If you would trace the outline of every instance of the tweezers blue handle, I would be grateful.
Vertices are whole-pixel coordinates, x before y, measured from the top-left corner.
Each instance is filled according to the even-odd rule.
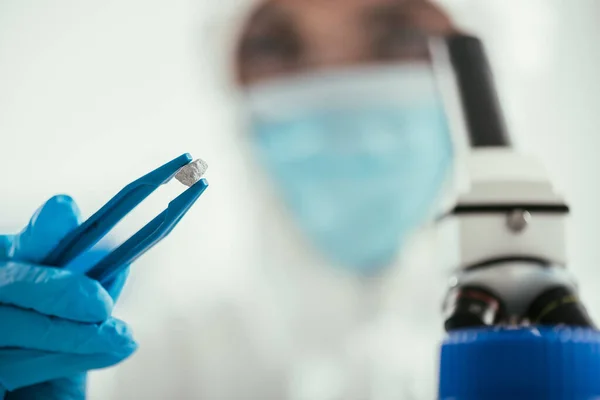
[[[98,211],[76,229],[67,235],[49,255],[42,261],[43,265],[58,267],[63,267],[80,255],[99,242],[115,225],[159,187],[171,180],[178,171],[193,160],[190,154],[185,154],[180,156],[151,172],[131,183],[124,188]],[[172,203],[176,202],[180,197],[182,202],[186,200],[191,201],[184,213],[199,196],[194,195],[197,189],[184,196],[191,188],[175,199]],[[141,238],[140,233],[146,229],[144,228],[133,237]],[[170,229],[181,219],[181,215],[172,225]],[[150,247],[157,242],[153,241]]]
[[[109,254],[88,271],[86,275],[102,283],[106,283],[117,274],[119,273],[122,266],[130,264],[169,234],[172,230],[206,189],[209,183],[204,179],[203,178],[168,204],[168,208],[156,217],[116,249]]]

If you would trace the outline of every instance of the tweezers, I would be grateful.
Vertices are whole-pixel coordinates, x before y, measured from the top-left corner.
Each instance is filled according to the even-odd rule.
[[[190,154],[186,153],[178,157],[127,185],[93,215],[65,237],[43,260],[42,265],[57,267],[63,267],[98,243],[109,231],[131,211],[162,185],[168,183],[180,169],[194,160]],[[112,278],[168,235],[207,188],[209,184],[205,179],[201,179],[169,203],[167,208],[122,244],[86,271],[87,276],[98,281],[103,284],[109,282]]]

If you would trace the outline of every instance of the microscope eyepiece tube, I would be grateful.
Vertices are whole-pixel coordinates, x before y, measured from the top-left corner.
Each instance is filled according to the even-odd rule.
[[[497,94],[491,69],[482,42],[475,37],[459,34],[447,37],[445,41],[447,46],[450,60],[455,75],[471,147],[475,148],[486,147],[511,147],[511,142],[507,130]]]

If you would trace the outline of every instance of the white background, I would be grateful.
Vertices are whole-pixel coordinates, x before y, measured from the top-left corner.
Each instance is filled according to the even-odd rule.
[[[238,223],[244,200],[232,195],[240,181],[234,173],[245,167],[227,156],[228,140],[235,140],[225,90],[220,90],[216,70],[227,71],[222,52],[214,51],[225,42],[216,37],[232,23],[214,11],[219,2],[175,0],[55,0],[0,0],[0,229],[7,232],[19,229],[33,212],[47,197],[60,191],[74,196],[87,216],[131,179],[186,151],[208,160],[211,188],[170,237],[137,265],[123,302],[130,301],[137,286],[151,287],[134,296],[168,296],[171,303],[186,302],[189,291],[178,289],[185,285],[196,293],[208,291],[227,271],[210,269],[205,261],[224,253],[235,240],[231,233],[244,230]],[[510,126],[521,147],[541,158],[569,198],[574,211],[569,247],[572,270],[578,275],[584,295],[596,320],[600,320],[600,178],[600,2],[596,0],[448,0],[444,2],[461,25],[474,31],[486,40]],[[152,199],[117,232],[131,232],[164,206],[180,188],[170,187]],[[171,279],[159,279],[160,274],[169,271]],[[191,288],[192,282],[204,282],[204,286]]]

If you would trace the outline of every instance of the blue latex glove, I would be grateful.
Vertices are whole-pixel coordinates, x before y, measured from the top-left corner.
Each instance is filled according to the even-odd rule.
[[[101,258],[102,254],[92,253],[77,260],[78,265],[70,265],[68,269],[58,269],[37,265],[58,243],[63,237],[80,224],[80,213],[72,199],[66,196],[55,196],[37,211],[24,231],[15,236],[0,236],[0,400],[5,396],[5,400],[35,399],[46,400],[55,399],[68,400],[85,399],[85,373],[89,370],[107,367],[118,363],[133,353],[137,346],[126,324],[111,317],[113,305],[125,281],[126,273],[122,274],[104,288],[75,269],[91,265],[97,259]]]

